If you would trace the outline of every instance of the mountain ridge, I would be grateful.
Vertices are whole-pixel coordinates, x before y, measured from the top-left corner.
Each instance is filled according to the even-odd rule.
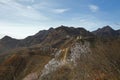
[[[21,47],[27,47],[35,45],[42,45],[46,43],[48,43],[49,46],[49,44],[54,47],[56,46],[54,45],[56,45],[64,41],[66,41],[64,40],[70,37],[75,37],[80,35],[86,37],[84,36],[88,37],[86,36],[96,37],[94,36],[100,37],[104,39],[104,38],[108,39],[110,38],[119,37],[120,35],[120,30],[115,30],[113,29],[109,26],[108,25],[103,27],[104,28],[100,28],[92,32],[90,32],[83,28],[78,27],[78,28],[71,27],[60,25],[62,26],[60,26],[56,28],[51,28],[47,30],[42,30],[35,34],[36,35],[29,36],[21,40],[19,40],[12,38],[8,36],[6,36],[1,39],[0,40],[1,53],[5,51],[6,49],[5,50],[6,45],[9,49],[7,50],[14,48],[12,49],[16,48]],[[60,40],[57,40],[58,39]]]
[[[120,72],[120,45],[119,30],[113,30],[109,27],[106,27],[102,29],[100,29],[95,33],[102,33],[102,36],[96,35],[82,28],[77,28],[71,27],[61,26],[57,28],[51,28],[47,30],[40,31],[34,35],[28,37],[23,40],[21,40],[15,45],[18,47],[14,47],[8,51],[8,53],[0,56],[0,80],[120,80],[120,76],[119,78]],[[13,39],[9,37],[4,37],[3,40],[8,42],[9,40]],[[115,32],[118,37],[114,37],[111,32]],[[103,36],[107,34],[105,33],[109,33],[107,39]],[[8,47],[4,46],[4,50]],[[11,43],[7,44],[8,45]]]
[[[102,28],[100,28],[92,32],[93,34],[99,37],[103,38],[107,38],[110,39],[108,38],[118,37],[118,31],[113,29],[109,26],[107,26],[109,25],[105,26]]]
[[[81,35],[86,36],[91,35],[92,37],[92,34],[88,31],[83,28],[76,28],[64,26],[60,26],[56,28],[51,28],[47,30],[42,30],[35,34],[36,35],[30,36],[29,36],[21,40],[14,39],[8,36],[6,36],[0,40],[0,44],[2,48],[2,46],[4,47],[6,45],[12,44],[11,42],[10,44],[8,40],[15,42],[17,43],[15,43],[17,45],[14,45],[14,43],[13,44],[14,46],[11,48],[15,47],[13,48],[20,47],[29,47],[29,46],[41,44],[48,43],[48,44],[51,43],[55,42],[53,45],[56,44],[67,37],[69,37]],[[1,44],[3,43],[5,42],[8,44],[3,45]],[[60,39],[61,40],[58,40],[56,39]],[[57,42],[54,41],[56,40]]]

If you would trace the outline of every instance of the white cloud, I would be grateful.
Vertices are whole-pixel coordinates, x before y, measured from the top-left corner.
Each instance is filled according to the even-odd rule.
[[[27,20],[27,19],[30,20],[45,20],[49,18],[47,17],[43,14],[37,10],[35,9],[31,6],[25,5],[16,1],[17,0],[0,0],[0,10],[1,14],[0,15],[1,16],[5,17],[7,14],[7,18],[8,18],[12,19],[10,18],[14,19],[12,18]],[[30,0],[33,1],[35,0]]]
[[[99,9],[100,8],[96,5],[92,5],[94,4],[88,6],[91,11],[93,12],[97,12]]]
[[[109,22],[102,20],[98,18],[93,15],[82,15],[79,17],[74,17],[74,18],[70,20],[72,21],[68,23],[71,24],[75,24],[81,27],[83,27],[88,30],[92,31],[97,29],[98,28],[105,26],[107,24],[111,24]]]
[[[45,1],[41,1],[41,2],[33,4],[32,7],[34,7],[35,9],[42,10],[40,9],[44,10],[47,10],[53,6],[53,4]]]
[[[52,11],[55,13],[59,14],[69,11],[69,9],[53,9]]]
[[[34,0],[15,0],[18,1],[23,2],[27,2],[34,3],[36,1]]]

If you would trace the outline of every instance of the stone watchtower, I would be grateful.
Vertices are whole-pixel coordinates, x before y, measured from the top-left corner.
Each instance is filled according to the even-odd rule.
[[[77,40],[80,40],[84,38],[80,35],[81,36],[77,36]]]

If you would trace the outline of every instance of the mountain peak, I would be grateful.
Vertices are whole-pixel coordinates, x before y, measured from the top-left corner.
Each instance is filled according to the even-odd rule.
[[[106,26],[105,26],[101,29],[107,31],[114,30],[108,25]]]
[[[69,27],[67,26],[62,25],[56,28],[57,29],[65,29]]]
[[[12,39],[12,38],[6,35],[7,36],[5,36],[0,40],[8,40]]]
[[[49,30],[53,30],[55,28],[51,27],[50,26]]]
[[[103,28],[99,28],[95,31],[92,32],[102,32],[100,33],[107,32],[114,32],[116,30],[112,29],[109,25],[105,26]]]
[[[108,38],[106,37],[111,38],[116,36],[116,31],[113,29],[108,25],[106,26],[105,26],[102,28],[97,29],[99,30],[93,31],[94,34],[98,36],[104,38]]]

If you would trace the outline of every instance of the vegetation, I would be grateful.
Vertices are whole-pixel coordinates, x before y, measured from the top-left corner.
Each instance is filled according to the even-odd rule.
[[[120,40],[118,32],[118,30],[116,31],[108,27],[108,26],[102,29],[97,30],[93,32],[86,31],[85,29],[81,28],[77,28],[61,26],[62,27],[49,29],[50,30],[41,31],[33,36],[28,37],[25,39],[21,41],[17,40],[17,41],[14,39],[12,42],[12,38],[8,37],[1,40],[0,41],[0,45],[1,49],[5,49],[4,50],[1,51],[0,60],[0,80],[120,80]],[[15,44],[14,41],[16,41],[17,42]],[[5,50],[8,49],[9,47],[9,50]],[[104,35],[105,32],[105,37]]]

